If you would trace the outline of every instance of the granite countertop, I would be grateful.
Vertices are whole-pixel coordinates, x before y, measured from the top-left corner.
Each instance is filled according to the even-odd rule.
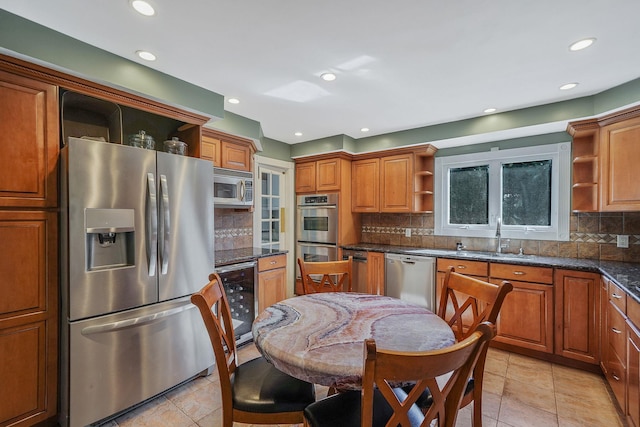
[[[253,247],[249,247],[245,248],[240,248],[225,250],[215,250],[215,267],[220,267],[226,265],[252,261],[264,257],[282,254],[286,254],[288,250],[281,250]]]
[[[343,249],[357,250],[434,257],[473,260],[535,266],[561,268],[593,272],[602,274],[627,291],[636,301],[640,302],[640,263],[634,263],[570,258],[550,257],[529,255],[505,254],[496,254],[491,252],[446,250],[386,245],[365,244],[343,245]]]

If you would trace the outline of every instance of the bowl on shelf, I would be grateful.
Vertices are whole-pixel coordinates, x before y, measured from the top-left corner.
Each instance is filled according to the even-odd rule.
[[[177,137],[174,137],[170,140],[164,141],[164,150],[169,153],[181,155],[187,155],[187,149],[188,145],[184,142],[179,140]]]

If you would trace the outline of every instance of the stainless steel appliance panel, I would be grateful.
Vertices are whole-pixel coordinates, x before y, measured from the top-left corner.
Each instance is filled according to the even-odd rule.
[[[69,427],[81,427],[108,417],[160,393],[186,380],[213,365],[213,355],[203,322],[196,307],[190,303],[189,296],[179,299],[105,316],[75,322],[70,325],[70,363],[72,367],[70,381],[70,396],[61,395],[63,412],[68,405],[71,415]],[[195,352],[185,350],[195,348]]]
[[[353,264],[352,269],[353,273],[352,282],[352,288],[354,292],[367,293],[368,289],[367,283],[368,277],[367,267],[368,263],[367,259],[368,255],[366,251],[343,250],[343,260],[347,260],[349,256],[352,256]]]
[[[250,172],[233,170],[224,168],[213,168],[214,174],[213,182],[214,182],[213,194],[216,207],[233,208],[249,208],[253,206],[253,174]]]
[[[297,241],[312,242],[319,242],[337,245],[338,237],[338,214],[337,195],[333,194],[327,194],[325,195],[310,195],[297,197],[297,215],[296,219]]]
[[[257,263],[254,261],[223,266],[215,269],[220,277],[227,296],[231,312],[235,338],[238,346],[252,340],[251,328],[256,316],[258,310],[257,291],[255,272]]]
[[[156,152],[120,145],[69,138],[63,168],[68,175],[65,179],[67,186],[62,188],[62,201],[63,209],[68,206],[68,222],[63,228],[68,227],[68,277],[67,281],[69,288],[62,293],[69,298],[68,313],[63,313],[73,320],[118,311],[155,302],[158,298],[157,280],[153,271],[155,260],[152,255],[154,251],[148,247],[153,244],[145,229],[148,225],[145,216],[147,204],[154,204],[156,194],[150,195],[153,183],[146,178],[156,172]],[[130,232],[128,239],[132,240],[133,265],[106,266],[89,269],[90,248],[108,250],[109,242],[99,242],[111,233],[115,234],[116,244]],[[103,228],[98,227],[99,218],[92,209],[115,210],[114,215],[118,216],[120,210],[129,210],[133,220],[133,230],[119,228],[118,221],[104,212]]]
[[[296,252],[297,256],[307,262],[321,262],[334,261],[338,260],[338,247],[335,245],[331,245],[315,243],[309,243],[297,242]],[[296,264],[297,278],[301,277],[299,269]]]
[[[202,195],[211,195],[213,190],[213,173],[210,161],[166,153],[157,152],[158,220],[158,258],[159,300],[162,301],[190,294],[197,291],[207,283],[209,275],[213,269],[214,240],[213,219],[214,206],[212,197],[206,197]]]
[[[436,311],[435,294],[435,258],[394,254],[386,254],[385,259],[385,295],[394,297],[408,301],[425,307],[432,311]]]

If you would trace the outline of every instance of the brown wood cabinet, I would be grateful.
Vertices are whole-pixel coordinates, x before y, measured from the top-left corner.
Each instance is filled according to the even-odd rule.
[[[388,156],[380,159],[380,212],[412,212],[413,188],[413,154],[399,154],[401,155]]]
[[[603,344],[606,346],[606,357],[604,364],[606,365],[605,376],[618,402],[623,410],[625,410],[626,394],[627,369],[626,358],[626,339],[625,335],[626,325],[626,295],[624,291],[612,282],[608,281],[608,288],[607,308],[605,313],[607,321],[606,337]]]
[[[0,383],[0,425],[26,426],[44,422],[56,416],[57,409],[58,365],[58,224],[57,161],[59,150],[59,133],[58,90],[56,86],[31,77],[1,70],[7,65],[0,59],[0,145],[4,153],[0,156],[0,240],[2,247],[0,254],[0,268],[2,284],[0,290]]]
[[[635,323],[628,319],[626,324],[627,352],[627,397],[626,414],[629,425],[635,427],[640,426],[640,333]]]
[[[0,268],[3,284],[0,290],[0,352],[2,359],[0,366],[0,383],[4,392],[0,393],[0,425],[32,425],[55,416],[57,408],[58,336],[58,323],[57,214],[52,211],[20,211],[0,210],[0,240],[4,249],[0,257]]]
[[[385,295],[385,257],[384,253],[378,252],[368,252],[367,259],[367,292],[376,295]]]
[[[260,313],[266,308],[286,298],[286,254],[258,258],[258,307]]]
[[[345,186],[350,182],[351,170],[350,160],[342,158],[325,158],[323,159],[306,162],[296,163],[296,193],[331,192],[341,191],[343,187],[343,182]]]
[[[356,160],[352,161],[352,194],[353,194],[351,206],[352,212],[380,212],[380,158],[369,158],[371,159]]]
[[[553,353],[553,311],[554,307],[553,296],[553,268],[523,266],[497,263],[490,263],[489,279],[494,283],[499,283],[503,280],[509,280],[515,288],[505,298],[497,323],[498,336],[494,339],[498,342],[547,353]]]
[[[640,137],[640,105],[625,110],[613,113],[603,117],[569,123],[567,130],[573,137],[573,172],[572,207],[574,211],[640,211],[640,190],[635,181],[635,167],[640,161],[640,146],[637,142]]]
[[[0,144],[2,151],[0,158],[0,207],[19,207],[44,208],[57,206],[57,158],[59,150],[58,92],[55,86],[8,72],[0,71],[0,135]]]
[[[206,159],[212,161],[215,167],[246,171],[252,171],[252,157],[255,151],[251,141],[224,134],[210,129],[202,128],[200,158]]]
[[[582,361],[593,364],[599,364],[598,341],[600,318],[599,308],[600,274],[557,269],[554,276],[555,298],[555,353],[561,356]]]

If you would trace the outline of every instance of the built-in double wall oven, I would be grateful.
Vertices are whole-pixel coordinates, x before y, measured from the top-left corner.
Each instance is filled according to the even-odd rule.
[[[297,208],[296,231],[297,239],[296,256],[301,258],[305,261],[315,262],[322,261],[334,261],[338,259],[338,193],[326,194],[302,195],[297,196]]]

